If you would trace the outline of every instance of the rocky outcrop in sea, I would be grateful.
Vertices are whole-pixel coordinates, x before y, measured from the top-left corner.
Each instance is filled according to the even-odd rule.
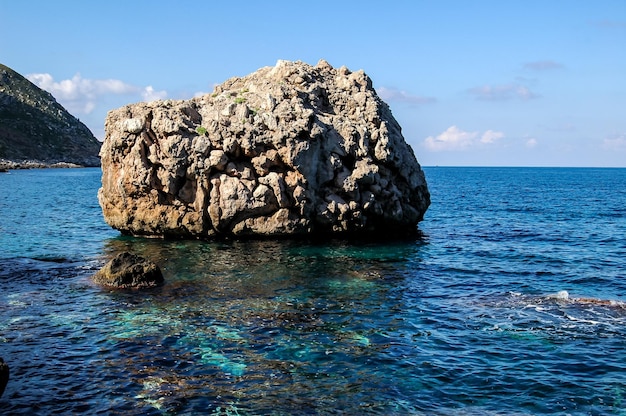
[[[372,233],[377,235],[415,232],[430,203],[430,197],[423,172],[411,148],[404,140],[400,127],[386,104],[378,97],[370,79],[362,70],[353,72],[344,67],[334,68],[323,60],[314,66],[299,62],[280,61],[273,67],[265,67],[247,76],[231,78],[215,88],[214,93],[188,100],[171,100],[132,104],[109,112],[105,123],[106,137],[100,153],[103,173],[99,199],[105,219],[111,226],[126,234],[150,236],[196,238]]]

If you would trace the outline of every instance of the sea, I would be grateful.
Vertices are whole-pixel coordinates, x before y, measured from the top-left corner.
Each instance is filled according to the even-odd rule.
[[[102,174],[98,168],[23,170],[0,173],[0,355],[10,367],[10,380],[0,402],[1,415],[198,415],[626,415],[626,169],[584,168],[424,167],[432,202],[415,238],[396,240],[173,241],[125,237],[105,224],[96,198]],[[112,255],[127,250],[159,264],[167,281],[163,287],[144,291],[110,290],[93,285],[91,277]]]

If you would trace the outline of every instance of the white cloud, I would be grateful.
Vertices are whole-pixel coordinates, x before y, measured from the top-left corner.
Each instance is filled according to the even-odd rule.
[[[462,150],[470,146],[479,133],[475,132],[467,132],[460,130],[457,126],[452,126],[436,137],[430,136],[425,139],[424,143],[427,148],[432,151],[453,150]]]
[[[495,141],[504,137],[504,133],[498,131],[488,130],[481,136],[481,143],[490,144],[495,142]]]
[[[405,91],[392,88],[381,87],[376,89],[379,97],[385,101],[391,101],[402,102],[410,104],[419,105],[433,103],[437,100],[433,97],[425,97],[421,96],[413,95]]]
[[[481,87],[477,87],[469,89],[468,92],[476,98],[476,99],[490,101],[501,101],[515,99],[527,100],[540,97],[534,93],[527,87],[521,84],[515,83],[509,83],[511,84],[495,85],[494,86],[486,85]]]
[[[26,78],[39,87],[51,93],[70,113],[77,114],[90,114],[97,106],[99,101],[104,97],[110,95],[141,95],[142,98],[151,97],[163,98],[168,94],[164,91],[156,91],[150,86],[143,89],[116,79],[89,79],[83,78],[79,72],[70,79],[61,80],[57,82],[50,74],[44,73],[28,74]]]
[[[142,92],[142,96],[145,102],[146,101],[152,101],[164,99],[167,97],[167,92],[163,90],[161,91],[155,91],[153,87],[151,86],[146,86]]]
[[[606,150],[613,151],[622,151],[626,150],[626,134],[625,134],[611,138],[604,139],[602,147]]]
[[[537,146],[538,144],[538,143],[537,139],[533,138],[529,138],[526,142],[525,145],[526,147],[531,149]]]
[[[49,92],[71,112],[84,114],[88,114],[92,112],[96,106],[98,98],[104,95],[112,94],[116,95],[123,94],[131,94],[137,92],[137,88],[131,85],[118,80],[112,79],[96,80],[83,78],[78,72],[73,78],[56,82],[50,74],[44,73],[27,75],[27,78],[37,86]]]
[[[478,132],[470,132],[464,131],[453,125],[437,136],[429,136],[424,141],[424,145],[428,150],[435,151],[458,151],[467,149],[480,144],[487,145],[492,144],[499,139],[505,137],[504,133],[498,131],[490,130],[485,131],[482,135]]]

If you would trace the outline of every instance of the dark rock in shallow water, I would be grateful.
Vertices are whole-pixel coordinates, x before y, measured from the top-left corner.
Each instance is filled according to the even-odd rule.
[[[148,288],[160,286],[164,283],[163,275],[159,267],[154,263],[146,259],[127,252],[124,252],[119,254],[110,261],[94,275],[93,279],[95,283],[108,287],[121,288]]]
[[[4,361],[1,357],[0,360],[0,398],[3,394],[9,379],[9,367]]]

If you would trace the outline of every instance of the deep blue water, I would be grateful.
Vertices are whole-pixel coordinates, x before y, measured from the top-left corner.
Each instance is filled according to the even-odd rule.
[[[626,415],[626,169],[510,168],[425,168],[433,203],[420,227],[424,237],[408,241],[385,242],[307,241],[191,242],[124,238],[104,224],[96,198],[101,173],[96,169],[28,170],[0,174],[0,356],[11,365],[11,380],[0,402],[0,414],[213,414],[246,415],[269,414],[492,415]],[[147,257],[161,265],[167,282],[164,287],[146,292],[107,291],[91,284],[90,277],[109,257],[125,249]]]

